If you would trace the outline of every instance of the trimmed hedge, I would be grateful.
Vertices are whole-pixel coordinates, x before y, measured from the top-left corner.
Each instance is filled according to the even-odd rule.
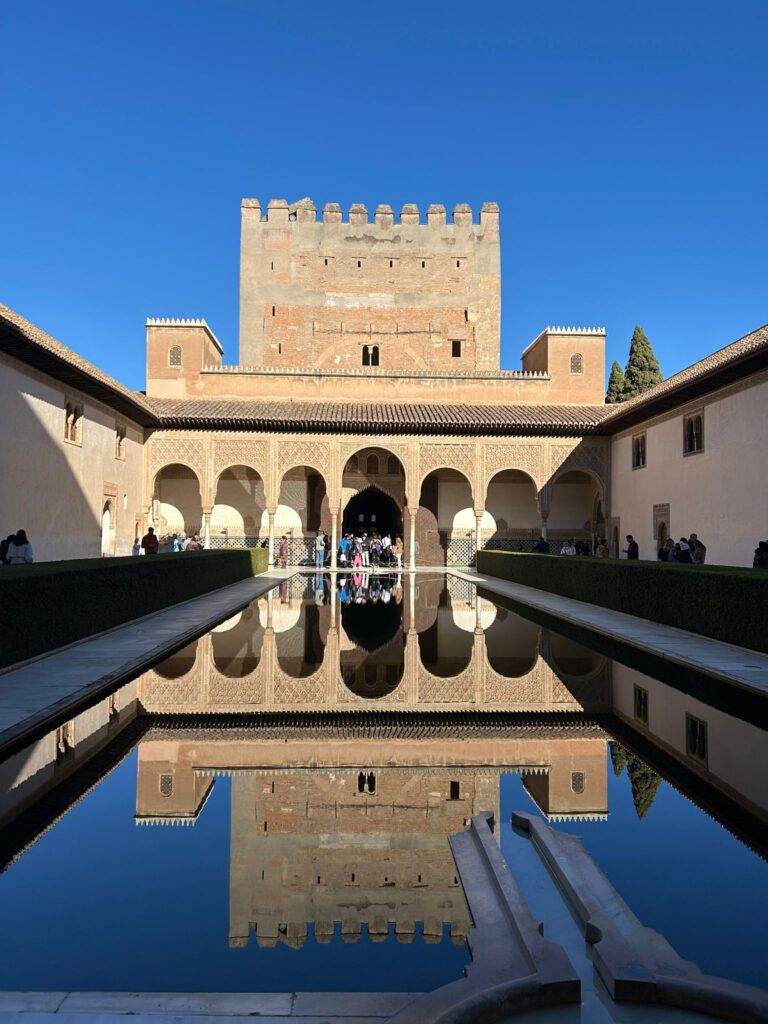
[[[748,568],[721,566],[697,566],[681,564],[482,550],[477,555],[477,569],[481,573],[633,615],[757,651],[768,653],[768,573]]]
[[[238,549],[138,557],[75,560],[0,567],[0,620],[3,625],[0,642],[0,669],[227,585],[263,573],[267,569],[268,551],[260,548],[255,550]]]

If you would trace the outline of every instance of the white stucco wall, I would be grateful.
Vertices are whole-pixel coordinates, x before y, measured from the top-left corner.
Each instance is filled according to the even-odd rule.
[[[682,407],[667,417],[652,420],[612,439],[612,487],[611,516],[619,517],[622,546],[625,535],[631,532],[640,545],[640,558],[656,559],[656,544],[653,532],[653,505],[670,504],[669,533],[675,540],[694,531],[707,547],[707,563],[750,566],[758,540],[768,539],[768,476],[763,467],[765,460],[764,442],[768,434],[768,374],[761,374],[697,403]],[[683,456],[683,416],[704,409],[704,451],[693,455]],[[646,468],[632,470],[632,436],[646,430]]]
[[[0,353],[0,429],[3,440],[0,497],[0,533],[5,536],[24,527],[32,544],[36,562],[100,556],[104,483],[117,485],[114,554],[131,554],[136,516],[141,513],[143,429],[101,404],[6,355]],[[67,400],[83,406],[82,446],[67,442],[64,438]],[[115,432],[117,422],[128,428],[125,460],[115,459]]]

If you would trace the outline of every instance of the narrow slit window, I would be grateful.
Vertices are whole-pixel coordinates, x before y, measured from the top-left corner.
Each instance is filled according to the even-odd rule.
[[[460,800],[460,782],[457,780],[452,780],[450,783],[450,800]]]
[[[379,346],[375,345],[371,347],[370,366],[379,366],[380,359],[379,358]]]
[[[274,317],[276,316],[276,307],[274,304],[272,307],[271,315]]]
[[[461,358],[461,350],[462,344],[460,340],[453,340],[451,353],[453,358]]]
[[[426,267],[426,261],[422,260],[421,265],[422,269],[425,269]]]
[[[364,345],[362,348],[362,365],[367,366],[371,365],[371,360],[370,349],[368,345]]]
[[[636,720],[644,724],[648,725],[648,691],[638,686],[634,686],[634,716]]]

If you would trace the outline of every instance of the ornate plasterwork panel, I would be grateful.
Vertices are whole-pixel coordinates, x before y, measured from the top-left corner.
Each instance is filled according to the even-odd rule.
[[[143,680],[142,697],[142,703],[146,709],[150,711],[161,710],[165,708],[182,708],[186,709],[197,708],[200,702],[201,678],[200,673],[196,668],[185,676],[175,679],[167,679],[153,672],[146,673]]]
[[[504,470],[519,470],[528,474],[540,490],[546,481],[546,449],[544,444],[497,444],[484,446],[484,483],[486,491],[491,480],[496,474]]]
[[[475,483],[476,457],[476,447],[474,441],[462,444],[433,444],[425,443],[421,445],[419,453],[419,478],[421,483],[428,474],[436,469],[449,468],[454,469],[464,474],[472,487]]]
[[[506,677],[496,672],[486,662],[484,685],[484,704],[503,706],[513,710],[520,711],[531,709],[543,709],[547,704],[547,682],[552,673],[550,668],[540,657],[533,669],[524,676],[516,678]]]
[[[471,663],[467,669],[457,676],[445,678],[432,675],[420,664],[418,675],[418,705],[435,703],[442,704],[473,704],[475,699],[476,671],[475,666]]]
[[[571,442],[552,444],[550,448],[550,481],[564,471],[581,470],[592,473],[598,480],[602,490],[605,495],[610,445],[575,439]]]
[[[248,710],[248,706],[263,705],[265,697],[264,692],[265,688],[263,674],[259,666],[252,674],[237,678],[224,676],[212,669],[208,686],[208,711],[214,710],[216,705],[221,705],[224,711]]]
[[[205,449],[204,442],[199,439],[180,437],[168,438],[150,439],[148,446],[150,455],[151,481],[153,481],[158,472],[165,466],[177,463],[187,466],[196,472],[201,481],[204,475],[204,463]]]
[[[275,707],[282,706],[301,706],[306,709],[323,706],[327,703],[325,680],[327,670],[325,666],[310,676],[302,678],[293,677],[279,670],[274,671],[273,688],[273,698]]]
[[[214,475],[217,479],[219,474],[226,469],[239,464],[256,470],[264,480],[268,476],[269,454],[268,442],[259,440],[239,439],[216,439],[214,443],[213,462]]]
[[[276,442],[277,450],[277,484],[289,469],[305,466],[309,467],[321,475],[326,483],[326,488],[330,489],[332,482],[331,447],[329,441],[313,440],[309,438],[297,439],[281,439]]]

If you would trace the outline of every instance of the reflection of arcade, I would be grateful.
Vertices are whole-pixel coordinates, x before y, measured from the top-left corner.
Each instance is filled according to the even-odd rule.
[[[330,941],[339,925],[344,939],[355,941],[364,925],[373,941],[384,939],[391,925],[399,941],[410,942],[420,921],[426,941],[438,942],[446,924],[454,941],[463,943],[471,921],[447,841],[449,835],[466,827],[472,815],[486,809],[499,815],[499,778],[506,771],[521,772],[526,786],[547,815],[559,818],[604,818],[607,814],[606,751],[604,733],[587,720],[562,726],[528,718],[514,725],[397,726],[378,729],[375,747],[364,729],[324,727],[303,730],[261,726],[231,730],[224,739],[216,726],[154,728],[140,744],[136,812],[138,824],[195,823],[218,775],[231,775],[230,945],[243,946],[254,931],[258,945],[302,945],[312,924],[317,941]]]
[[[585,648],[477,597],[473,588],[455,577],[445,585],[443,578],[422,577],[401,588],[396,579],[388,601],[340,602],[335,578],[318,576],[292,590],[288,583],[242,613],[141,678],[141,697],[148,711],[332,711],[366,707],[372,710],[433,710],[604,711],[610,702],[610,671],[606,660]]]

